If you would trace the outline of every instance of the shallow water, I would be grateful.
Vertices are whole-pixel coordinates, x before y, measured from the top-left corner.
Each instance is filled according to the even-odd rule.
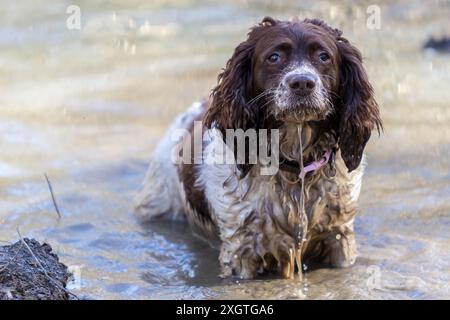
[[[351,1],[232,1],[144,1],[76,1],[81,8],[82,30],[66,29],[67,2],[30,1],[10,2],[1,8],[0,19],[0,241],[16,241],[18,228],[22,234],[51,244],[64,263],[73,267],[82,281],[70,284],[76,294],[89,298],[135,299],[226,298],[284,298],[315,299],[450,298],[450,89],[450,56],[421,51],[421,45],[429,36],[449,34],[450,4],[445,1],[430,1],[426,6],[420,1],[379,1],[382,17],[380,30],[369,30],[366,26],[366,8],[371,2],[356,4]],[[252,281],[219,280],[218,252],[193,236],[183,223],[158,223],[143,227],[134,222],[131,212],[131,201],[143,178],[151,151],[171,119],[192,102],[209,94],[217,75],[238,42],[243,40],[248,27],[267,15],[285,18],[295,15],[323,18],[343,31],[364,53],[367,68],[382,109],[385,131],[381,137],[373,136],[367,148],[369,164],[363,187],[356,227],[360,256],[355,265],[349,269],[319,270],[307,273],[304,282],[265,278]],[[43,173],[50,178],[63,217],[57,218]]]

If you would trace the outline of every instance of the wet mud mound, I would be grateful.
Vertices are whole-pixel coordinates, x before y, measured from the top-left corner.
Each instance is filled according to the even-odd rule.
[[[0,247],[0,300],[46,299],[53,299],[64,300],[72,298],[70,292],[65,288],[70,275],[65,265],[60,262],[56,254],[52,253],[52,249],[50,245],[46,243],[42,244],[35,240],[26,238],[11,245]]]

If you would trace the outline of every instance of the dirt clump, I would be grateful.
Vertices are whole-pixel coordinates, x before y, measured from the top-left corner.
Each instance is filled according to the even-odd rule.
[[[60,262],[57,255],[53,253],[50,245],[46,243],[42,244],[33,239],[24,238],[11,245],[4,246],[0,246],[0,300],[48,299],[65,300],[73,298],[70,292],[66,289],[66,285],[70,277],[67,266]]]

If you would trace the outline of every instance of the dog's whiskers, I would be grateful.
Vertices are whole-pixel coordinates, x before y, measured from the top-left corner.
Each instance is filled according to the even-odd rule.
[[[265,91],[264,91],[250,100],[246,103],[247,106],[252,104],[253,103],[254,103],[260,99],[274,92],[271,92],[274,90],[270,89]]]

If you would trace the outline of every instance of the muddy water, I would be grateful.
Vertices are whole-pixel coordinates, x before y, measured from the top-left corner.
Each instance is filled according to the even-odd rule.
[[[72,284],[73,292],[88,298],[170,299],[185,298],[345,298],[450,298],[450,83],[450,57],[420,50],[422,42],[430,35],[449,34],[450,4],[445,1],[429,1],[426,6],[420,1],[379,1],[382,16],[380,29],[371,30],[366,27],[366,7],[372,3],[300,1],[172,1],[112,1],[108,2],[74,1],[81,7],[81,30],[67,30],[67,2],[30,1],[3,3],[0,19],[0,241],[17,240],[17,227],[23,235],[50,242],[65,263],[74,266],[82,281]],[[303,283],[274,279],[261,279],[253,281],[218,280],[217,251],[193,237],[183,223],[158,223],[144,228],[133,222],[130,203],[143,178],[151,151],[169,121],[189,104],[208,94],[220,69],[250,25],[269,14],[281,18],[297,15],[323,18],[339,28],[361,48],[382,109],[386,132],[372,139],[367,150],[369,166],[365,178],[356,225],[360,256],[354,267],[338,270],[320,270],[308,273]],[[57,219],[43,173],[49,175],[63,218]]]

